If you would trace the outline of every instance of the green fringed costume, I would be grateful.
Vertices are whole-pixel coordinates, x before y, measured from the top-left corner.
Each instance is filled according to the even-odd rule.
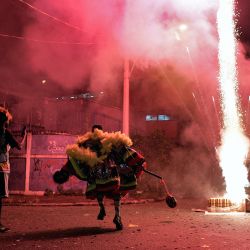
[[[115,194],[120,194],[125,195],[130,190],[136,188],[137,182],[137,178],[140,174],[142,170],[141,166],[145,162],[143,157],[134,150],[130,148],[132,144],[131,138],[120,132],[107,133],[95,128],[94,132],[88,132],[79,138],[75,144],[67,146],[66,152],[68,156],[69,160],[63,168],[64,170],[69,171],[71,175],[74,175],[78,178],[87,182],[86,196],[93,199],[96,198],[98,192],[104,193],[107,197],[111,197]]]

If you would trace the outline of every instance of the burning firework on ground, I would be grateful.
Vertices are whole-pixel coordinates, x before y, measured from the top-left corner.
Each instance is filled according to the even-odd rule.
[[[219,207],[223,209],[231,207],[235,211],[239,208],[246,197],[245,188],[248,183],[247,174],[247,170],[244,164],[245,159],[248,152],[249,142],[247,138],[244,134],[240,118],[241,112],[239,105],[237,76],[236,47],[234,14],[235,0],[221,0],[219,6],[217,15],[217,19],[219,38],[219,50],[218,54],[219,62],[219,78],[221,94],[221,106],[223,117],[223,128],[221,134],[221,145],[219,149],[219,159],[226,185],[226,193],[224,198],[211,198],[209,201],[209,207]]]

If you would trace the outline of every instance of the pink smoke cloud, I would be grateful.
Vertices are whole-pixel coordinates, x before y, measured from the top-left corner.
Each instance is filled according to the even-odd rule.
[[[127,57],[136,61],[136,65],[166,61],[170,64],[178,67],[181,73],[186,73],[187,77],[193,78],[190,74],[190,58],[187,53],[186,47],[188,47],[194,64],[198,65],[204,61],[204,70],[214,64],[213,54],[207,51],[216,51],[217,45],[217,39],[215,29],[214,17],[216,12],[216,1],[193,0],[189,1],[150,0],[146,1],[102,1],[98,0],[73,1],[66,0],[60,1],[36,1],[32,4],[37,8],[75,27],[70,27],[34,11],[34,22],[26,29],[25,36],[37,39],[55,41],[62,41],[70,43],[79,42],[87,43],[84,45],[68,45],[29,43],[27,45],[33,70],[46,72],[52,79],[69,88],[79,86],[89,75],[94,86],[104,83],[115,84],[118,76],[114,73],[117,66],[121,67],[123,58]],[[187,25],[187,30],[181,31],[179,26],[183,23]]]

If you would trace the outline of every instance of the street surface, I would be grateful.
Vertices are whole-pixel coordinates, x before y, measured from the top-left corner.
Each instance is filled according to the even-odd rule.
[[[177,208],[173,209],[168,208],[164,201],[155,202],[151,202],[143,204],[126,204],[122,205],[122,219],[124,226],[124,230],[120,231],[116,231],[112,222],[114,215],[114,209],[110,202],[106,201],[108,203],[106,209],[107,215],[104,221],[100,221],[96,220],[99,206],[5,206],[3,211],[4,213],[4,224],[10,227],[11,231],[0,234],[0,249],[87,249],[105,250],[112,249],[193,249],[250,249],[250,214],[246,213],[219,215],[206,215],[203,211],[198,212],[192,211],[192,208],[196,208],[205,209],[197,202],[187,201],[179,201]]]

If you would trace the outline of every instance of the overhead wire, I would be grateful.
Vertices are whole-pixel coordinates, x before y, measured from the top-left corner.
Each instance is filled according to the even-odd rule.
[[[96,45],[96,43],[94,43],[88,42],[90,43],[82,42],[71,42],[63,41],[45,40],[37,39],[21,36],[8,34],[0,33],[0,37],[16,39],[20,40],[36,42],[41,43],[51,44],[70,45],[80,45],[89,46]],[[18,1],[32,9],[52,19],[53,20],[65,25],[69,27],[85,33],[87,32],[78,27],[60,19],[56,17],[51,15],[44,11],[25,1],[23,0],[16,0]]]
[[[91,46],[97,44],[95,43],[78,42],[70,42],[62,41],[46,40],[42,40],[36,39],[20,36],[6,34],[0,33],[0,37],[4,37],[11,38],[15,39],[24,40],[35,42],[50,44],[54,44],[69,45],[80,45]]]
[[[69,27],[85,33],[87,32],[83,30],[79,27],[71,24],[56,17],[51,15],[44,11],[38,8],[33,5],[30,4],[25,1],[21,0],[16,0],[24,4],[35,11],[39,12],[41,14],[45,15],[50,18]]]

